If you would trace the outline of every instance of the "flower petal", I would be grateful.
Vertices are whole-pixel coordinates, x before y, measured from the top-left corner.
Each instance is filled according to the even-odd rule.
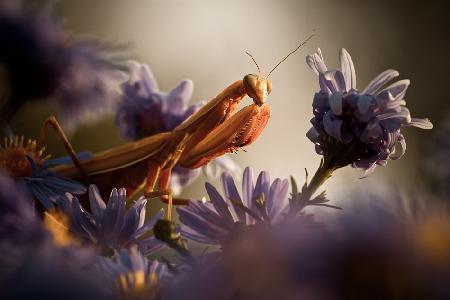
[[[394,147],[394,152],[389,155],[389,158],[393,160],[395,160],[399,159],[405,154],[406,150],[406,142],[404,137],[401,134],[398,136],[397,143],[399,143],[401,149],[399,154],[396,154],[395,148]]]
[[[348,91],[351,89],[356,89],[356,77],[354,65],[352,59],[350,55],[347,51],[346,49],[342,48],[341,52],[340,53],[341,69],[344,77],[346,87],[346,91]]]
[[[222,197],[217,191],[214,186],[213,187],[210,183],[206,182],[205,187],[209,196],[211,202],[216,210],[223,220],[225,220],[227,224],[232,225],[234,222],[234,220],[229,209],[227,204]]]
[[[380,93],[387,91],[391,94],[394,99],[395,100],[399,100],[403,99],[410,84],[410,80],[406,79],[395,82],[386,88],[381,91]]]
[[[252,205],[253,193],[254,189],[253,178],[253,171],[251,167],[246,167],[244,171],[242,186],[243,198],[243,202],[246,207],[250,208]]]
[[[289,181],[286,179],[282,180],[278,178],[272,183],[270,188],[269,195],[267,201],[267,208],[270,219],[274,222],[278,221],[282,217],[281,212],[285,211],[288,208],[289,204],[287,196],[288,191],[289,187]]]
[[[311,55],[307,55],[306,58],[306,62],[308,65],[317,75],[321,73],[325,73],[327,70],[327,68],[323,59],[320,48],[318,48],[317,52]]]
[[[343,121],[338,119],[333,118],[331,112],[327,112],[324,116],[323,121],[324,128],[327,133],[331,136],[337,139],[342,142],[343,142],[341,130],[342,125]]]
[[[306,134],[307,138],[311,140],[312,142],[316,144],[320,142],[320,133],[313,127],[311,127]]]
[[[411,118],[411,121],[405,126],[412,126],[423,129],[432,129],[433,127],[433,125],[428,118]]]
[[[335,115],[341,115],[343,110],[342,105],[343,107],[342,98],[343,94],[341,91],[337,91],[339,92],[332,93],[329,98],[329,105],[332,111]]]
[[[167,111],[176,114],[182,114],[185,110],[191,98],[193,93],[194,85],[191,80],[184,80],[178,84],[168,95],[167,100]]]
[[[242,201],[237,189],[234,181],[232,177],[229,173],[225,172],[222,173],[222,177],[221,179],[225,196],[227,198],[226,201],[230,203],[234,209],[234,211],[238,219],[244,223],[246,223],[246,214],[239,205],[236,204],[235,201],[241,203],[239,204],[243,205]]]
[[[374,95],[388,82],[399,75],[399,72],[395,70],[389,69],[380,74],[371,81],[367,86],[361,93],[362,94],[370,94]]]
[[[95,184],[94,186],[92,183],[89,187],[89,195],[90,207],[94,215],[100,217],[100,219],[102,218],[104,210],[105,210],[106,206],[105,202],[104,202],[99,193],[98,189]]]

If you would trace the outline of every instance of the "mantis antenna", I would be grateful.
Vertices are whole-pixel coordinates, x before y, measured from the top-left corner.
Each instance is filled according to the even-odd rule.
[[[304,45],[314,36],[314,33],[312,34],[298,46],[293,50],[285,57],[279,62],[278,63],[269,73],[266,78],[267,79],[274,70],[283,62],[291,55],[301,48]]]
[[[252,59],[258,70],[258,74],[261,75],[260,67],[259,66],[253,56],[247,51],[244,52]]]

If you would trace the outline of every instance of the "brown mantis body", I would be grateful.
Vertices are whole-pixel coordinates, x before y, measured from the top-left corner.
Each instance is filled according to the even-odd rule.
[[[213,159],[228,152],[232,152],[241,147],[251,144],[260,134],[266,125],[270,116],[270,108],[264,102],[271,89],[271,85],[269,81],[253,74],[245,75],[243,80],[236,81],[184,122],[172,131],[158,134],[108,150],[98,153],[88,160],[83,162],[79,162],[71,149],[74,165],[59,166],[51,170],[59,174],[83,181],[87,178],[89,184],[96,184],[102,194],[107,194],[115,187],[125,187],[128,194],[132,194],[144,184],[146,196],[160,196],[163,201],[168,200],[169,182],[172,168],[177,164],[186,168],[197,168],[206,164]],[[239,104],[246,95],[252,97],[255,103],[245,107],[237,113],[233,114]],[[185,204],[186,200],[174,199],[174,204]],[[159,192],[154,192],[159,178]],[[56,128],[54,119],[47,122]],[[40,137],[43,139],[45,127]]]

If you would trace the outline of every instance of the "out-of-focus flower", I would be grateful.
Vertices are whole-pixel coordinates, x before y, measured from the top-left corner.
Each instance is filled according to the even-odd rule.
[[[87,191],[83,185],[73,180],[49,171],[45,168],[49,165],[63,163],[72,163],[66,159],[54,159],[50,160],[48,156],[44,156],[44,151],[36,149],[36,141],[28,140],[25,144],[22,138],[17,137],[11,138],[5,138],[4,148],[0,148],[0,169],[19,181],[23,181],[34,197],[43,205],[45,209],[51,209],[59,198],[65,197],[65,193],[69,192],[75,194],[83,194]],[[91,154],[86,152],[80,153],[79,158],[83,159]]]
[[[135,247],[130,247],[132,248],[119,250],[112,258],[104,258],[98,265],[99,269],[105,272],[111,289],[121,299],[155,299],[160,291],[164,288],[165,282],[170,275],[167,265],[156,260],[150,261]]]
[[[139,198],[129,209],[126,209],[126,192],[123,188],[118,191],[113,189],[107,205],[102,199],[95,185],[90,185],[89,190],[89,197],[91,213],[87,212],[80,204],[77,198],[68,193],[66,201],[61,201],[60,205],[69,216],[71,220],[71,230],[80,237],[95,244],[100,248],[104,250],[124,248],[136,244],[144,255],[148,255],[162,248],[164,244],[152,236],[140,239],[143,235],[148,233],[152,230],[153,226],[165,213],[162,209],[151,219],[145,222],[146,207],[147,201],[144,197]]]
[[[106,299],[107,294],[101,290],[101,283],[96,279],[100,276],[89,270],[96,257],[91,249],[83,249],[67,243],[63,246],[57,242],[53,233],[46,230],[35,215],[31,200],[24,185],[16,182],[10,177],[4,174],[0,174],[0,295],[5,299],[85,299],[91,297],[98,299]]]
[[[406,147],[405,139],[399,129],[404,126],[412,126],[424,129],[431,129],[433,124],[427,119],[412,118],[404,100],[405,93],[410,83],[410,80],[401,80],[385,87],[388,82],[400,74],[394,70],[386,70],[372,80],[366,88],[360,92],[356,88],[356,77],[353,62],[348,52],[343,48],[340,55],[341,69],[327,70],[320,48],[315,54],[308,55],[306,61],[311,68],[319,77],[320,91],[316,93],[313,102],[313,110],[314,116],[311,121],[313,127],[308,131],[307,136],[316,146],[316,152],[333,161],[335,169],[350,164],[356,168],[361,168],[365,170],[365,174],[372,172],[377,165],[385,166],[388,159],[398,159],[404,154]],[[401,148],[399,153],[395,152],[397,144]]]
[[[119,95],[120,85],[125,79],[124,73],[119,70],[118,64],[112,61],[118,61],[119,47],[90,38],[73,38],[61,28],[53,18],[50,5],[36,13],[32,13],[24,9],[18,0],[17,5],[7,6],[0,5],[0,37],[3,45],[0,49],[0,63],[5,71],[8,90],[8,99],[5,105],[0,108],[0,120],[8,122],[26,102],[53,98],[56,102],[64,124],[68,130],[73,129],[78,122],[99,118],[103,112],[110,111]]]
[[[193,94],[193,82],[190,80],[184,80],[178,84],[178,86],[168,93],[160,91],[153,74],[148,66],[134,61],[129,61],[130,80],[123,84],[123,96],[117,111],[116,119],[116,123],[122,136],[127,139],[131,140],[135,140],[162,132],[170,131],[180,124],[202,106],[202,103],[187,106]]]
[[[278,178],[271,182],[268,171],[262,171],[259,175],[255,186],[253,180],[253,170],[248,166],[244,171],[242,187],[242,197],[240,196],[233,179],[228,173],[222,173],[222,179],[224,194],[224,198],[209,182],[204,185],[211,201],[191,201],[188,206],[176,208],[182,224],[181,232],[184,236],[199,242],[210,244],[220,244],[226,242],[236,231],[240,231],[247,226],[254,225],[257,223],[265,223],[274,224],[281,221],[289,206],[287,195],[289,184],[288,179],[282,180]]]
[[[436,129],[431,137],[424,146],[423,153],[420,160],[424,172],[421,177],[423,181],[427,184],[428,191],[443,200],[447,200],[450,193],[450,159],[449,161],[450,153],[450,112],[447,112],[439,127]]]
[[[129,140],[135,140],[155,134],[172,130],[201,108],[204,102],[192,105],[188,105],[193,93],[193,82],[190,80],[182,80],[174,89],[167,93],[159,90],[158,85],[153,74],[148,66],[134,61],[129,61],[130,73],[130,80],[123,85],[123,96],[116,114],[116,124],[122,137]],[[201,172],[197,169],[189,169],[176,166],[172,171],[171,182],[171,188],[175,194],[179,194],[182,186],[186,186],[197,178]],[[224,156],[215,160],[203,168],[204,172],[207,176],[212,176],[217,177],[223,169],[232,172],[240,172],[239,167],[230,159]]]
[[[36,218],[35,217],[33,207],[23,184],[22,185],[17,183],[10,177],[3,173],[0,173],[0,241],[2,242],[6,240],[15,244],[21,244],[26,242],[31,243],[32,240],[42,238],[42,231]]]
[[[422,215],[420,219],[408,219],[400,212],[386,208],[385,203],[396,199],[356,199],[352,198],[358,205],[353,211],[345,210],[336,216],[335,220],[327,229],[314,227],[294,226],[260,226],[251,230],[238,231],[222,253],[222,258],[201,269],[195,269],[179,277],[167,293],[169,299],[268,299],[447,299],[450,294],[447,286],[450,275],[450,224],[448,214],[432,214]]]

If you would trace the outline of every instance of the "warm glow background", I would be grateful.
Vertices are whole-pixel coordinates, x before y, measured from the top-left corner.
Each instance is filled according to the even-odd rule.
[[[305,137],[311,115],[311,103],[314,92],[318,89],[318,79],[305,63],[305,56],[321,47],[329,67],[337,67],[339,49],[345,47],[353,57],[357,74],[357,85],[361,89],[376,75],[389,67],[399,70],[402,78],[409,78],[413,82],[405,98],[414,117],[430,117],[437,128],[450,106],[446,89],[448,74],[450,48],[447,9],[438,1],[422,1],[420,5],[410,1],[298,1],[290,0],[270,1],[146,0],[125,1],[121,0],[78,0],[57,2],[55,9],[56,13],[74,33],[87,33],[111,40],[130,43],[130,57],[150,65],[162,90],[171,90],[181,79],[190,78],[195,82],[194,102],[210,99],[231,83],[247,74],[256,72],[256,68],[244,53],[247,49],[254,55],[264,72],[268,72],[279,60],[315,30],[316,36],[296,54],[290,58],[272,75],[273,91],[268,101],[272,108],[272,117],[263,135],[244,152],[232,156],[243,167],[250,165],[258,172],[263,169],[270,170],[272,177],[286,177],[292,174],[302,183],[305,168],[314,173],[320,159],[315,153],[313,144]],[[417,183],[420,177],[415,168],[420,157],[420,146],[427,142],[431,132],[405,129],[409,150],[402,161],[390,162],[387,168],[379,168],[367,179],[359,180],[360,171],[348,168],[338,171],[326,186],[335,203],[342,203],[349,185],[356,187],[367,187],[392,180],[404,186]],[[100,150],[122,143],[115,131],[113,120],[109,117],[100,122],[80,128],[71,138],[77,150]],[[26,107],[15,119],[13,127],[17,133],[36,136],[41,122],[54,110],[34,104]],[[185,190],[185,196],[201,197],[204,192],[203,187],[204,177]],[[49,143],[50,151],[62,154],[62,149],[55,140]]]

